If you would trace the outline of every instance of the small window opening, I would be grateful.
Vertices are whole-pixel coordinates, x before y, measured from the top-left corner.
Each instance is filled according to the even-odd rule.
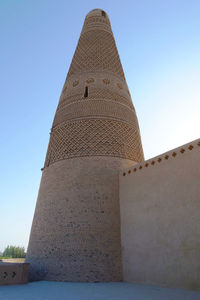
[[[106,17],[106,15],[105,11],[103,11],[101,12],[103,17]]]
[[[86,85],[85,90],[84,96],[85,98],[88,97],[88,87]]]

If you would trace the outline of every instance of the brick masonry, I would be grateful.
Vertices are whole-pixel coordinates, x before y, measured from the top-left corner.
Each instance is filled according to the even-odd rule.
[[[0,285],[7,285],[20,284],[24,284],[28,282],[29,263],[23,263],[1,262],[0,260]]]
[[[119,193],[118,175],[120,170],[144,160],[137,117],[125,79],[124,74],[107,14],[101,10],[93,10],[86,17],[82,32],[62,91],[53,123],[33,222],[28,249],[27,260],[30,264],[30,280],[95,281],[122,281],[120,230]]]

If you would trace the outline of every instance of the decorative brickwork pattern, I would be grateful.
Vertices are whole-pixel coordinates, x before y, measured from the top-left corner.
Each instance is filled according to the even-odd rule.
[[[114,39],[112,34],[102,30],[93,30],[87,32],[81,36],[72,61],[68,74],[68,78],[69,77],[74,74],[82,72],[99,70],[103,71],[106,70],[113,72],[119,76],[124,79],[124,75],[120,60]]]
[[[86,84],[87,82],[89,84],[94,82],[94,78],[90,78],[86,80]]]
[[[156,157],[147,161],[143,161],[142,164],[140,164],[134,165],[133,171],[136,172],[137,170],[141,170],[143,167],[143,171],[145,168],[149,168],[152,164],[152,166],[157,165],[166,161],[170,162],[170,158],[175,158],[180,156],[189,151],[191,151],[196,148],[197,150],[199,146],[200,148],[200,144],[199,140],[195,141],[194,140],[193,144],[187,144],[181,147],[176,149],[176,151],[171,150],[168,154],[164,153],[162,157]],[[131,169],[129,169],[128,172],[124,172],[121,174],[125,177],[127,173],[130,174],[131,174]],[[156,163],[158,162],[159,164]]]
[[[74,81],[73,83],[73,87],[77,86],[79,83],[79,81]]]
[[[62,92],[51,130],[50,138],[35,212],[27,254],[27,260],[30,264],[30,280],[87,281],[122,281],[122,274],[120,233],[119,180],[119,170],[144,160],[137,117],[128,89],[107,14],[103,10],[92,10],[87,16]]]
[[[89,99],[84,101],[78,101],[62,107],[62,108],[57,111],[53,124],[53,128],[64,121],[69,120],[80,118],[101,118],[99,117],[108,118],[113,118],[124,121],[131,124],[129,125],[139,132],[139,129],[137,119],[135,112],[126,106],[120,104],[113,101],[99,100],[91,100]]]
[[[110,80],[108,79],[103,79],[103,83],[105,84],[109,84],[110,82]]]
[[[3,259],[3,263],[0,259],[0,286],[2,285],[6,285],[23,284],[28,283],[28,276],[29,268],[29,264],[25,263],[20,263],[11,261],[7,261]]]
[[[130,99],[130,96],[125,97],[114,91],[110,89],[101,89],[92,87],[92,88],[89,89],[89,92],[88,99],[98,100],[99,99],[103,99],[115,101],[128,106],[129,108],[134,109],[133,105]],[[58,109],[59,109],[64,105],[79,101],[82,99],[84,99],[83,94],[83,92],[78,92],[71,95],[70,95],[67,93],[63,93],[63,94],[59,103]]]
[[[103,24],[107,24],[109,27],[105,27],[110,29],[110,24],[109,20],[107,18],[97,17],[91,17],[87,18],[87,19],[84,24],[85,27],[86,25],[88,29],[89,26],[87,26],[91,24],[93,29],[94,29],[95,25],[96,27],[101,26],[101,29]]]
[[[119,157],[130,159],[139,162],[143,160],[141,143],[140,142],[140,136],[137,131],[132,128],[125,123],[109,120],[96,119],[94,120],[84,120],[64,123],[58,126],[52,131],[50,144],[47,155],[45,165],[46,166],[59,160],[76,157],[85,156],[102,156],[100,155]]]
[[[99,28],[102,30],[103,29],[106,31],[111,32],[111,30],[110,23],[108,18],[105,18],[101,16],[102,17],[88,17],[84,24],[83,31],[82,29],[82,34],[86,32],[87,31],[100,29]]]

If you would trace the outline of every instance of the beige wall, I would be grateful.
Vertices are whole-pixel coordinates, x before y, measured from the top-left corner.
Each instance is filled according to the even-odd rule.
[[[200,288],[200,139],[190,143],[125,170],[120,173],[120,195],[121,217],[121,231],[123,266],[123,275],[125,281],[146,283],[170,286],[190,288]]]
[[[24,284],[28,282],[29,263],[17,263],[0,261],[0,285],[5,285],[20,284]]]

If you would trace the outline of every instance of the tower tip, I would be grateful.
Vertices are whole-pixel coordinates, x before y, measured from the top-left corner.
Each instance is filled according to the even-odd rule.
[[[109,17],[107,13],[104,10],[100,9],[93,9],[86,15],[84,25],[82,30],[82,34],[88,31],[95,30],[103,30],[112,33],[112,31]]]
[[[86,19],[88,17],[101,16],[109,18],[107,14],[104,10],[97,8],[98,9],[94,9],[89,12],[86,16]]]

